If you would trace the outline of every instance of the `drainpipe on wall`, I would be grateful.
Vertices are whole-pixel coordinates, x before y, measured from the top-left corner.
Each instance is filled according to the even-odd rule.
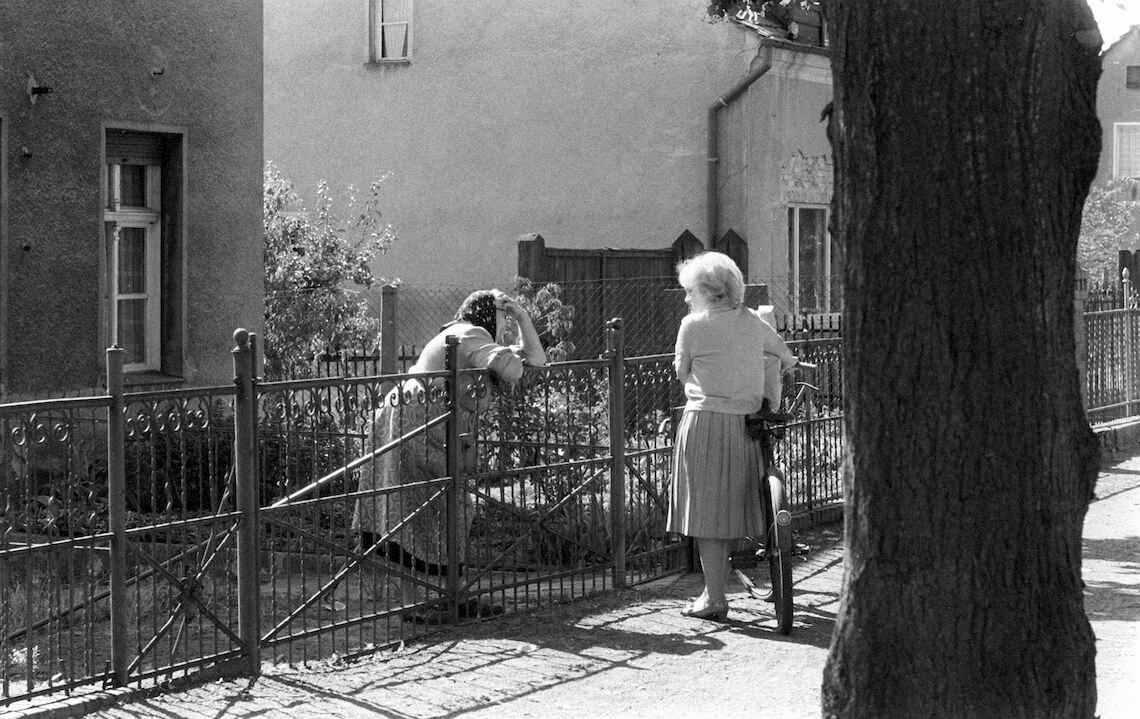
[[[718,113],[770,70],[772,63],[772,47],[767,38],[763,38],[760,45],[762,61],[746,77],[726,93],[717,98],[708,111],[707,193],[707,247],[711,249],[718,237],[719,229],[718,225],[719,213],[718,168],[719,159],[718,138],[719,131],[718,120]]]

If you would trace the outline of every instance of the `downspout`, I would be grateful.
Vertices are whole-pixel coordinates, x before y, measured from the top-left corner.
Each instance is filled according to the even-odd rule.
[[[717,98],[708,111],[707,192],[707,247],[711,248],[718,238],[719,200],[718,175],[719,154],[718,141],[719,130],[718,113],[769,71],[772,65],[772,47],[766,37],[761,40],[762,61],[750,73],[726,93]]]

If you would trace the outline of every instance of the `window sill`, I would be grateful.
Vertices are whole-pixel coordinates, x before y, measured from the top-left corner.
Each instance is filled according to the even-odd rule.
[[[134,389],[158,389],[184,385],[186,381],[183,377],[169,375],[155,371],[124,372],[123,378],[124,386]]]
[[[399,59],[391,59],[371,60],[364,63],[365,68],[373,69],[396,66],[409,66],[413,63],[410,58],[403,58]]]

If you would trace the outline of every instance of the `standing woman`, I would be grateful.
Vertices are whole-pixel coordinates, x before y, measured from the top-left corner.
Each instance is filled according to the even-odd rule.
[[[725,592],[730,541],[763,532],[764,518],[757,486],[761,468],[760,447],[745,432],[745,416],[761,409],[765,396],[765,353],[777,356],[785,367],[797,362],[773,328],[743,303],[744,284],[741,271],[730,257],[718,252],[704,252],[676,266],[690,312],[680,323],[675,349],[674,367],[687,399],[678,427],[674,451],[672,489],[666,530],[696,538],[706,589],[681,613],[691,617],[724,620],[729,609]],[[768,398],[772,407],[778,407],[779,396]]]

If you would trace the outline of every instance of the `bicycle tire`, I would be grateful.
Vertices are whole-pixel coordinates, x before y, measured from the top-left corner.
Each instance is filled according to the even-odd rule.
[[[766,480],[771,509],[772,522],[768,532],[768,553],[770,577],[773,591],[774,604],[777,620],[777,630],[782,634],[787,635],[791,633],[793,626],[793,598],[791,556],[792,545],[791,530],[791,515],[787,508],[787,503],[783,483],[778,477],[768,476]]]

